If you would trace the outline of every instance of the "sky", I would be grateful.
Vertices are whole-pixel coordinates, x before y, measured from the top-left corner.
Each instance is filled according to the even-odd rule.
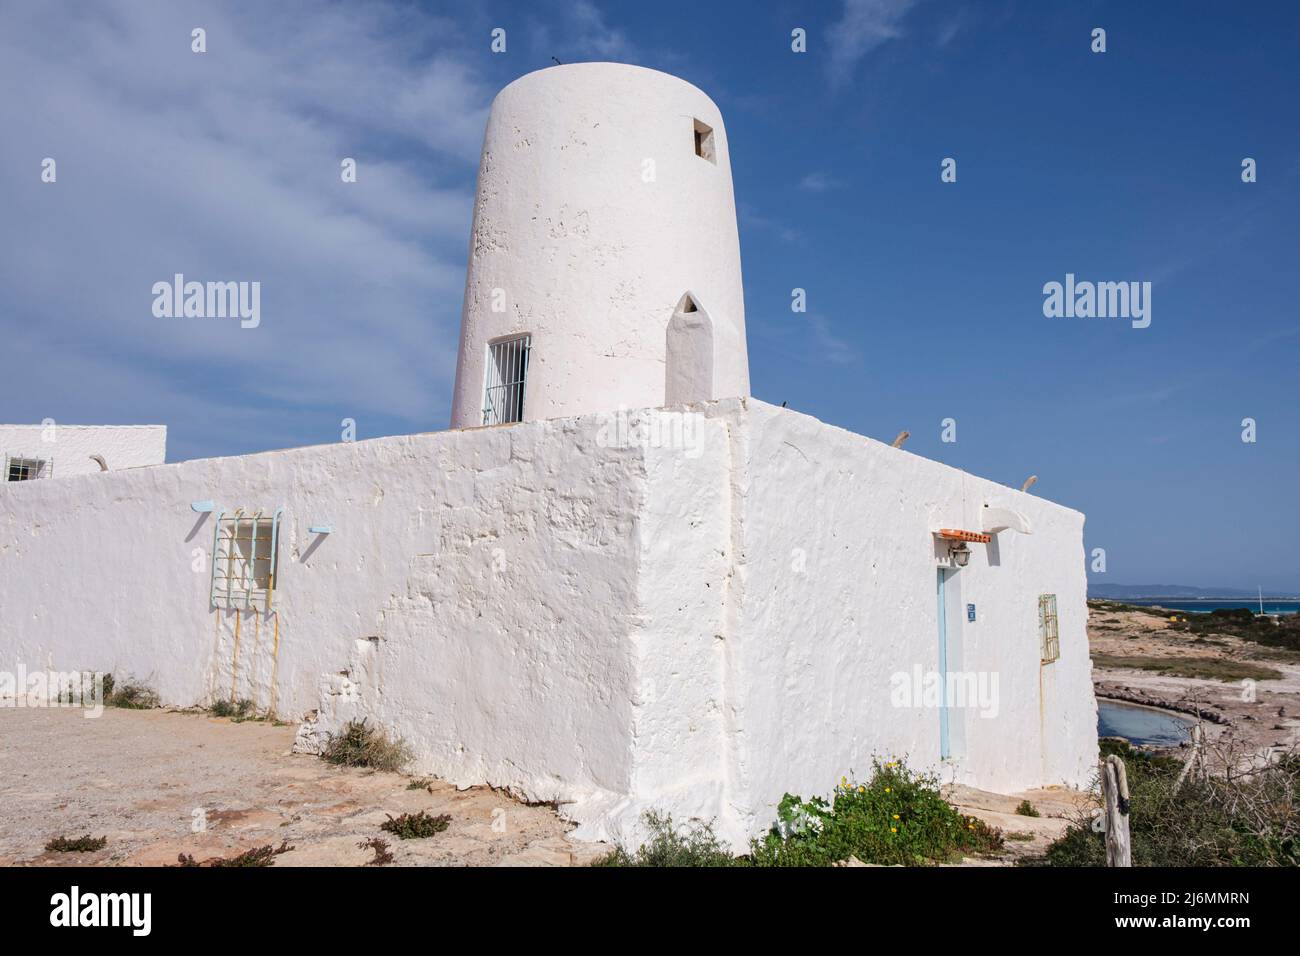
[[[838,0],[754,3],[430,2],[2,2],[0,15],[0,336],[4,373],[0,421],[167,425],[169,461],[339,441],[343,418],[354,419],[358,439],[447,427],[473,190],[486,113],[494,93],[516,77],[559,61],[613,60],[679,74],[713,97],[726,121],[738,209],[753,395],[886,442],[908,429],[906,449],[1015,487],[1037,474],[1033,492],[1086,513],[1085,549],[1105,549],[1104,583],[1230,586],[1299,594],[1300,317],[1295,288],[1300,271],[1300,4]],[[156,318],[152,285],[177,274],[260,281],[261,325]],[[1044,315],[1044,285],[1070,275],[1093,282],[1150,282],[1150,323]],[[358,182],[340,186],[340,158],[358,159]],[[193,28],[206,31],[206,53],[191,51]],[[791,311],[793,289],[805,289],[807,311]],[[506,30],[506,52],[490,50],[495,28]],[[42,182],[43,159],[55,159],[56,182]],[[806,53],[791,50],[794,29],[806,31]],[[1242,182],[1243,159],[1255,160],[1256,182]],[[956,181],[942,181],[943,160],[955,160]],[[1093,52],[1095,28],[1105,29],[1105,52]]]

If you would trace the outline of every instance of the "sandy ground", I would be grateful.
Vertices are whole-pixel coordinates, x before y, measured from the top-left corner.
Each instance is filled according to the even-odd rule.
[[[387,840],[396,865],[583,865],[609,851],[608,846],[569,840],[570,826],[546,806],[527,806],[485,786],[462,790],[438,781],[411,791],[409,776],[330,766],[318,758],[290,753],[296,728],[253,721],[239,723],[194,712],[106,710],[99,719],[87,719],[78,710],[2,708],[0,718],[0,865],[166,865],[183,853],[201,860],[287,842],[294,848],[276,858],[276,866],[362,866],[373,853],[356,845],[375,836]],[[1252,749],[1293,745],[1300,734],[1300,663],[1229,637],[1198,643],[1155,614],[1092,608],[1088,633],[1093,656],[1203,658],[1261,663],[1282,672],[1282,679],[1257,682],[1252,701],[1240,683],[1176,677],[1124,667],[1093,668],[1097,694],[1142,699],[1154,704],[1195,705],[1212,710],[1220,722],[1207,724],[1213,739]],[[1006,865],[1025,855],[1038,855],[1090,806],[1089,796],[1057,787],[1003,796],[954,785],[944,790],[954,806],[1005,832],[1007,849],[1000,860],[967,861],[967,865]],[[421,810],[452,816],[449,829],[428,839],[403,841],[378,829],[388,816]],[[91,854],[45,852],[48,839],[83,835],[106,836],[108,846]],[[1021,800],[1028,800],[1042,815],[1033,818],[1014,813]]]
[[[1089,636],[1091,653],[1109,658],[1142,657],[1218,660],[1257,664],[1281,672],[1282,678],[1256,681],[1251,687],[1240,682],[1170,676],[1155,671],[1094,665],[1094,687],[1099,696],[1140,699],[1153,704],[1177,707],[1198,706],[1215,713],[1220,722],[1206,724],[1209,738],[1220,747],[1232,746],[1243,752],[1295,747],[1300,736],[1300,659],[1225,635],[1201,642],[1184,632],[1171,629],[1167,617],[1136,611],[1118,611],[1094,606],[1090,609]]]
[[[527,806],[484,786],[464,790],[433,780],[428,789],[408,790],[411,776],[334,767],[314,757],[290,753],[296,728],[253,721],[238,723],[197,713],[106,709],[98,719],[87,719],[74,709],[0,709],[0,865],[169,866],[184,852],[201,861],[287,841],[294,849],[275,858],[277,866],[361,866],[373,853],[356,845],[375,836],[388,840],[395,865],[583,865],[609,851],[609,846],[572,841],[565,835],[572,828],[547,806]],[[1012,834],[1003,864],[1028,853],[1040,852],[1067,827],[1067,819],[1085,798],[1068,790],[1043,790],[1005,796],[954,786],[948,795],[960,809]],[[378,829],[388,816],[421,810],[452,815],[449,829],[428,839],[403,841]],[[43,846],[54,837],[75,838],[87,834],[108,839],[105,849],[90,853],[48,853]],[[1026,798],[1044,815],[1039,818],[1018,816],[1013,809]]]
[[[1005,841],[1005,850],[998,858],[989,860],[967,860],[961,865],[1010,865],[1026,856],[1041,856],[1051,843],[1063,836],[1071,823],[1086,815],[1093,802],[1087,794],[1060,787],[1038,789],[1012,794],[997,794],[959,785],[951,785],[942,789],[945,796],[961,813],[977,817],[989,826],[1002,830]],[[1018,815],[1015,808],[1025,799],[1040,815],[1036,817]]]
[[[482,786],[462,791],[437,781],[429,789],[407,790],[411,777],[334,767],[317,758],[289,753],[296,728],[257,722],[238,723],[194,713],[106,709],[99,719],[87,719],[77,710],[0,708],[0,865],[173,865],[181,852],[201,860],[288,841],[295,849],[276,858],[276,865],[362,865],[373,853],[356,847],[360,841],[380,836],[390,842],[395,865],[575,865],[608,851],[608,847],[569,841],[565,833],[571,828],[548,807],[524,805]],[[452,815],[449,829],[428,839],[401,840],[378,829],[388,816],[421,810]],[[105,849],[91,853],[49,853],[42,848],[54,836],[74,838],[87,833],[109,839]]]

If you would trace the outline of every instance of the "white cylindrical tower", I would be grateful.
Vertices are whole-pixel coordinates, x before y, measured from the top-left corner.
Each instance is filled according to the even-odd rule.
[[[711,99],[686,81],[654,70],[622,64],[586,63],[547,68],[521,77],[499,93],[491,106],[478,176],[451,422],[452,428],[665,405],[666,384],[678,401],[749,395],[739,244],[728,147],[721,116]],[[688,370],[666,369],[666,354]],[[689,351],[704,342],[710,353]]]

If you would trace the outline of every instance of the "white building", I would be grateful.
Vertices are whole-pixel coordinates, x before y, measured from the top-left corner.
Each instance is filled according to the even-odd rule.
[[[708,367],[698,373],[684,356],[669,402],[749,394],[739,243],[726,135],[718,108],[700,90],[677,78],[648,69],[614,64],[580,64],[531,73],[506,87],[492,104],[482,155],[471,239],[451,426],[462,428],[508,420],[553,418],[665,404],[665,342],[671,336],[675,348],[709,353]],[[509,388],[526,363],[527,390]],[[676,307],[693,320],[670,322]],[[485,400],[484,384],[501,386]]]
[[[91,473],[161,464],[165,461],[166,427],[161,425],[103,426],[66,425],[50,420],[38,425],[0,425],[0,481],[22,481]]]
[[[664,74],[620,64],[579,64],[530,73],[501,92],[490,115],[478,186],[451,431],[143,468],[0,488],[0,667],[105,670],[149,681],[167,704],[190,705],[237,697],[306,723],[299,739],[307,749],[351,717],[367,717],[405,738],[416,752],[414,770],[556,803],[586,838],[633,838],[645,809],[709,819],[737,846],[768,827],[784,792],[825,793],[844,774],[892,756],[987,790],[1088,784],[1098,751],[1087,642],[1082,514],[749,397],[738,247],[725,131],[716,107],[699,90]]]

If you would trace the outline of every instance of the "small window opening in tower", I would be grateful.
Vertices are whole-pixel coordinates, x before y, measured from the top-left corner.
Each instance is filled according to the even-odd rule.
[[[530,335],[524,334],[490,344],[483,410],[483,425],[491,425],[523,421],[525,397],[525,387],[530,353]]]
[[[695,154],[716,164],[716,160],[714,144],[714,130],[696,118],[694,122],[694,136]]]

